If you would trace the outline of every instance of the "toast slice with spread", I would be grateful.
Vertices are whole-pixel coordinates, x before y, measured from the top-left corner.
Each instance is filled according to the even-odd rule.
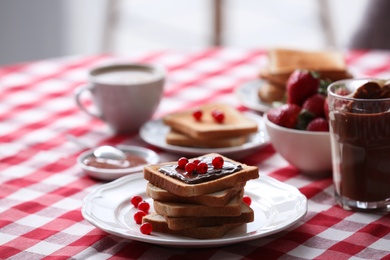
[[[259,177],[258,168],[255,166],[250,166],[233,160],[216,153],[212,153],[197,157],[190,159],[191,160],[197,159],[205,162],[209,165],[207,174],[186,174],[185,170],[178,169],[177,161],[173,162],[167,162],[153,165],[145,166],[143,171],[145,179],[149,181],[150,183],[171,193],[185,197],[192,197],[211,193],[233,187],[238,183],[258,178]],[[224,161],[225,171],[213,169],[211,162],[214,157],[221,157]]]

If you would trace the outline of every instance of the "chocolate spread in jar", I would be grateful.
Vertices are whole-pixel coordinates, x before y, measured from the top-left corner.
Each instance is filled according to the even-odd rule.
[[[134,167],[146,164],[147,162],[145,159],[139,156],[129,153],[125,152],[126,156],[126,160],[116,160],[108,159],[96,158],[96,157],[92,155],[88,157],[83,161],[85,165],[103,169],[122,169]]]
[[[335,136],[334,144],[337,145],[339,166],[336,171],[340,178],[338,186],[336,188],[341,196],[357,201],[368,202],[382,201],[390,198],[390,100],[388,101],[387,108],[383,109],[383,101],[377,102],[378,98],[384,98],[383,93],[378,92],[377,87],[370,83],[369,85],[365,84],[358,89],[354,95],[354,98],[374,99],[371,101],[358,102],[360,100],[350,102],[346,107],[348,111],[338,111],[334,112],[331,122]],[[383,89],[388,92],[388,87]],[[365,113],[361,112],[363,107]]]
[[[195,171],[192,173],[188,173],[183,169],[179,169],[176,164],[169,165],[165,165],[160,168],[159,171],[169,176],[184,182],[188,184],[195,184],[204,182],[216,179],[233,173],[238,171],[242,169],[242,166],[225,160],[223,167],[220,169],[215,169],[212,165],[212,158],[208,157],[202,157],[199,161],[204,162],[209,166],[207,172],[203,174],[199,174]]]

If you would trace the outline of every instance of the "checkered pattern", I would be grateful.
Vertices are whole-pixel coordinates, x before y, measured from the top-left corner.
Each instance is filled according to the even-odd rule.
[[[67,140],[66,135],[71,134],[92,145],[109,144],[126,144],[146,146],[158,152],[163,160],[174,160],[176,156],[147,145],[136,135],[130,136],[112,135],[103,123],[84,114],[76,106],[73,97],[74,88],[86,82],[86,72],[93,66],[114,60],[157,63],[164,65],[169,72],[164,98],[156,114],[156,118],[168,113],[212,101],[226,102],[240,109],[245,110],[233,93],[236,87],[256,77],[260,69],[266,62],[265,50],[209,49],[204,51],[190,52],[162,51],[158,52],[139,53],[123,58],[104,55],[85,57],[69,57],[8,66],[0,68],[0,258],[21,259],[82,258],[100,259],[114,258],[123,259],[159,259],[163,258],[178,259],[229,259],[233,258],[254,259],[262,258],[303,259],[338,259],[342,258],[367,259],[390,258],[390,214],[366,214],[347,211],[334,204],[332,178],[314,179],[303,176],[276,153],[270,145],[245,158],[242,162],[258,166],[261,172],[298,188],[309,200],[308,213],[300,223],[282,232],[263,238],[225,247],[206,249],[184,249],[166,248],[120,238],[106,233],[96,228],[83,219],[80,210],[82,199],[94,188],[102,183],[85,176],[75,163],[77,155],[83,151]],[[390,78],[390,52],[371,51],[367,52],[347,52],[346,56],[352,72],[358,77],[373,76]]]

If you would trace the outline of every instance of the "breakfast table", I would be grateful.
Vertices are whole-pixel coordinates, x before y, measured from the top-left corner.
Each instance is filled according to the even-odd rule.
[[[182,51],[165,50],[155,51],[138,51],[125,57],[109,54],[82,56],[71,56],[0,66],[0,259],[276,259],[390,259],[390,213],[364,213],[344,210],[335,203],[332,176],[316,178],[304,174],[292,166],[275,151],[271,143],[262,145],[239,159],[242,163],[259,167],[260,179],[272,178],[295,188],[307,198],[307,213],[296,222],[268,235],[225,245],[179,246],[145,242],[104,231],[87,221],[82,214],[83,199],[96,189],[110,183],[92,178],[85,174],[76,162],[78,155],[87,150],[68,139],[72,136],[93,147],[105,144],[116,145],[131,145],[149,148],[159,154],[161,162],[178,160],[180,154],[147,143],[137,134],[113,134],[105,123],[84,113],[78,108],[74,99],[74,92],[76,88],[86,83],[88,70],[97,65],[116,61],[154,63],[163,65],[168,71],[163,98],[153,118],[157,119],[170,113],[212,102],[228,103],[241,111],[251,111],[260,115],[262,111],[253,110],[245,104],[245,100],[238,98],[236,90],[247,83],[257,79],[260,70],[267,62],[267,52],[263,49],[213,48],[204,50]],[[375,50],[368,51],[346,50],[345,55],[349,70],[357,77],[371,77],[390,78],[390,52]]]

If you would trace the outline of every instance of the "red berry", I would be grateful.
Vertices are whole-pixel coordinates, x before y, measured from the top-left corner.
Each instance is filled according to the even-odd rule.
[[[196,168],[196,164],[195,164],[191,162],[190,162],[186,164],[185,169],[187,173],[191,174]]]
[[[284,104],[284,105],[274,108],[270,109],[267,113],[267,116],[270,121],[280,126],[286,127],[289,128],[295,128],[298,120],[298,115],[300,114],[301,110],[301,109],[298,105],[294,104]]]
[[[145,212],[146,213],[149,211],[150,207],[149,203],[145,201],[143,201],[139,203],[138,208],[140,210]]]
[[[141,196],[136,195],[131,198],[131,202],[134,206],[135,207],[137,208],[140,202],[143,200]]]
[[[178,168],[183,169],[185,169],[186,164],[188,163],[188,159],[185,157],[181,157],[178,161]]]
[[[135,221],[137,224],[141,224],[142,222],[142,218],[147,214],[143,211],[137,211],[134,215],[133,217]]]
[[[324,113],[327,120],[329,120],[329,109],[328,98],[326,97],[324,104]]]
[[[291,104],[295,104],[301,106],[306,99],[312,95],[317,93],[320,85],[320,80],[317,75],[313,72],[306,70],[300,70],[296,70],[290,75],[286,84],[287,92],[287,103]]]
[[[220,169],[222,168],[224,163],[224,159],[220,156],[217,156],[213,158],[212,163],[213,167],[216,169]]]
[[[198,159],[196,159],[192,161],[195,165],[198,165],[200,162],[200,160]]]
[[[212,116],[216,122],[220,123],[224,123],[223,122],[225,118],[225,115],[224,114],[221,110],[215,109],[212,112]]]
[[[200,162],[197,166],[196,170],[199,174],[203,174],[207,173],[208,167],[207,163],[203,162]]]
[[[140,231],[142,234],[149,235],[152,231],[153,227],[151,226],[153,225],[148,222],[143,223],[140,227]]]
[[[250,206],[252,201],[250,197],[248,196],[244,196],[242,199],[243,202],[249,206]]]
[[[328,132],[329,130],[329,125],[328,121],[324,118],[319,117],[312,120],[308,125],[306,129],[306,130],[311,131],[323,131]]]
[[[302,106],[303,109],[305,109],[313,114],[314,114],[315,117],[325,117],[324,105],[325,103],[325,96],[320,94],[314,94],[305,100]]]
[[[199,109],[195,109],[192,113],[192,114],[196,121],[201,121],[202,116],[203,114],[201,110]]]

